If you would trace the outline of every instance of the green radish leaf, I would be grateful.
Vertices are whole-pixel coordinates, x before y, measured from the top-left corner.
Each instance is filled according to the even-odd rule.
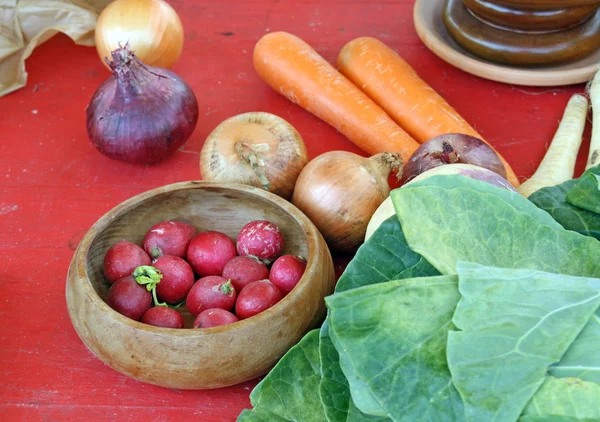
[[[319,387],[319,393],[325,409],[325,413],[328,421],[347,421],[351,398],[348,384],[339,364],[339,356],[329,336],[329,325],[327,317],[320,329],[319,336],[319,352],[322,376]]]
[[[450,376],[445,357],[447,332],[452,327],[451,318],[459,298],[456,276],[435,276],[392,281],[339,293],[326,298],[329,314],[329,335],[339,354],[341,368],[351,368],[355,377],[348,377],[353,399],[357,395],[367,395],[376,400],[382,410],[394,421],[427,421],[431,420],[455,422],[464,420],[460,396],[450,381]]]
[[[381,422],[392,421],[389,417],[385,416],[385,417],[370,415],[364,413],[358,409],[352,400],[350,400],[349,405],[347,418],[344,420],[347,422]]]
[[[303,421],[302,411],[293,409],[303,405],[303,395],[291,394],[285,401],[289,409],[284,409],[281,399],[274,391],[286,392],[293,388],[294,392],[307,388],[319,394],[328,421],[365,422],[385,422],[391,420],[386,417],[378,417],[362,413],[353,403],[347,380],[340,366],[337,351],[329,339],[327,319],[319,332],[318,345],[318,355],[320,378],[318,389],[307,385],[307,379],[313,382],[315,373],[306,366],[306,362],[299,358],[300,354],[296,348],[291,349],[252,392],[251,397],[254,408],[243,412],[239,421],[288,421],[293,417]],[[420,256],[410,250],[404,240],[398,219],[394,216],[384,222],[367,242],[362,245],[338,282],[336,291],[342,291],[360,286],[388,281],[392,278],[438,274],[436,270]],[[301,368],[293,369],[298,361],[305,366],[305,371],[297,375]],[[314,339],[302,347],[312,351]],[[308,393],[312,409],[314,396]]]
[[[576,420],[581,420],[600,421],[600,385],[596,383],[583,381],[576,378],[562,378],[548,377],[525,408],[522,416],[555,417],[562,417],[573,418]]]
[[[559,223],[566,229],[577,232],[584,235],[593,237],[600,240],[600,213],[592,212],[574,205],[567,200],[567,195],[574,187],[578,185],[579,181],[594,175],[600,175],[600,165],[589,169],[578,179],[570,180],[556,186],[544,188],[537,191],[530,195],[529,200],[541,209],[546,211]],[[583,201],[581,198],[573,197],[577,194],[571,194],[571,200],[582,205]]]
[[[463,399],[468,421],[512,421],[517,419],[533,395],[544,381],[549,367],[559,360],[600,306],[600,279],[568,276],[527,269],[509,269],[493,268],[470,263],[459,263],[457,268],[461,298],[454,313],[453,322],[459,331],[450,331],[448,336],[447,357],[453,382]]]
[[[241,412],[236,421],[245,422],[287,422],[290,420],[275,414],[271,413],[266,410],[262,408],[256,409],[246,409]]]
[[[318,389],[321,375],[318,349],[319,335],[318,330],[312,330],[297,344],[291,348],[262,381],[255,387],[250,396],[253,409],[242,412],[238,418],[238,422],[257,421],[291,421],[322,422],[326,419],[323,406],[319,398]]]
[[[362,286],[386,282],[390,280],[433,275],[439,274],[424,258],[411,250],[407,244],[397,217],[393,216],[384,221],[368,240],[360,247],[340,278],[336,286],[336,293],[351,290]],[[388,417],[379,417],[362,413],[354,403],[346,377],[340,365],[338,353],[329,336],[328,316],[320,330],[319,354],[320,352],[322,377],[320,385],[320,395],[323,402],[328,420],[333,422],[342,421],[388,421]],[[368,409],[372,412],[381,413],[376,402],[369,395],[354,393],[362,409]],[[351,368],[344,368],[349,376],[355,378]]]
[[[448,187],[420,185],[409,185],[391,192],[393,203],[402,226],[404,235],[411,249],[420,254],[443,274],[455,274],[457,262],[462,261],[497,267],[534,269],[561,274],[592,277],[600,277],[600,241],[549,225],[540,218],[539,210],[525,198],[515,195],[508,203],[501,197],[503,190],[487,183],[486,193],[470,188],[464,176],[446,176]]]
[[[571,377],[600,384],[600,308],[590,320],[562,358],[559,364],[550,369],[550,375],[555,377],[566,378]]]
[[[476,192],[484,194],[493,194],[498,198],[508,203],[513,207],[515,211],[527,213],[541,223],[558,229],[563,227],[547,212],[536,207],[532,207],[530,202],[517,192],[497,187],[489,183],[459,175],[437,175],[406,185],[401,189],[422,186],[428,186],[437,187],[445,189],[452,189],[457,187],[468,188],[476,195]],[[444,206],[443,201],[438,204]]]
[[[385,220],[373,234],[359,249],[339,279],[335,291],[341,292],[368,285],[399,279],[435,275],[440,273],[420,255],[416,253],[408,246],[399,221],[395,215]]]
[[[393,191],[392,196],[396,211],[404,228],[405,237],[411,247],[444,273],[453,274],[457,261],[467,261],[493,266],[508,268],[528,268],[578,276],[597,277],[600,273],[600,244],[594,239],[576,234],[546,223],[539,210],[532,212],[535,207],[523,198],[515,197],[508,202],[501,199],[507,195],[500,189],[490,185],[475,192],[469,189],[465,178],[460,176],[445,176],[444,183],[427,185],[428,180]],[[599,311],[589,322],[565,354],[562,361],[549,370],[554,376],[572,376],[581,375],[585,380],[597,381],[600,367],[600,354],[594,351],[600,350],[600,328],[598,324]]]
[[[511,202],[504,202],[506,191],[485,183],[476,191],[469,189],[477,184],[461,176],[444,176],[445,180],[428,186],[426,181],[394,190],[391,195],[398,215],[405,229],[404,233],[410,247],[421,254],[432,264],[444,273],[453,274],[458,261],[472,262],[492,266],[507,268],[530,268],[549,272],[579,276],[596,277],[600,276],[600,244],[597,240],[568,231],[557,225],[553,227],[545,224],[544,212],[539,210],[523,197],[516,196],[509,198]],[[590,381],[600,382],[600,353],[589,353],[593,350],[600,350],[600,310],[566,353],[560,364],[550,371],[555,376],[581,376]],[[600,166],[590,169],[600,171]]]
[[[560,416],[539,416],[528,415],[522,416],[518,419],[518,422],[598,422],[598,419],[583,419],[570,417]]]
[[[243,411],[240,421],[299,421],[326,420],[330,422],[397,421],[466,421],[463,400],[452,382],[446,358],[447,331],[455,328],[452,323],[453,309],[460,298],[455,275],[457,261],[468,260],[498,267],[500,272],[525,265],[531,269],[598,277],[600,264],[598,242],[566,231],[545,212],[518,195],[485,183],[458,176],[439,176],[409,185],[396,191],[408,191],[399,196],[406,206],[399,206],[394,199],[397,214],[407,229],[405,237],[398,220],[392,217],[362,246],[338,283],[335,294],[327,299],[329,316],[301,360],[297,346],[291,349],[250,396],[255,409]],[[599,319],[597,313],[571,344],[559,363],[546,368],[551,375],[566,378],[577,376],[582,381],[593,382],[598,374],[600,350]],[[588,422],[587,419],[554,414],[544,416],[529,414],[519,417],[520,422]],[[430,279],[444,279],[432,265],[447,270],[454,289],[428,286]],[[406,293],[395,296],[390,286],[395,285]],[[547,399],[535,393],[531,400],[540,403]],[[387,281],[405,277],[420,277],[412,280]],[[303,339],[315,336],[316,330]],[[318,367],[307,365],[308,360]]]
[[[350,388],[347,380],[340,366],[339,355],[334,345],[329,336],[329,323],[327,318],[320,330],[319,345],[319,350],[321,361],[321,366],[322,376],[319,388],[320,395],[325,409],[327,420],[333,422],[337,421],[356,422],[383,422],[391,420],[384,416],[384,417],[369,415],[362,412],[355,406],[350,393]]]
[[[600,178],[598,175],[591,172],[587,172],[579,178],[574,186],[566,194],[567,202],[574,206],[600,215]]]

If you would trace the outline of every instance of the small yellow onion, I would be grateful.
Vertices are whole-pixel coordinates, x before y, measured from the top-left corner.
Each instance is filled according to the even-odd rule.
[[[231,117],[220,123],[208,136],[202,148],[200,158],[200,169],[203,180],[245,184],[261,188],[287,199],[291,197],[297,177],[308,161],[306,148],[301,136],[293,126],[285,120],[275,115],[264,112],[248,112]]]
[[[105,62],[105,58],[109,58],[111,52],[128,43],[130,48],[135,52],[136,57],[146,64],[157,67],[170,68],[176,63],[182,53],[184,37],[182,24],[176,12],[169,4],[162,0],[115,0],[102,11],[97,22],[95,36],[96,47],[101,60],[108,66]]]
[[[401,177],[402,161],[400,154],[384,152],[367,158],[345,151],[331,151],[318,156],[305,166],[297,179],[291,202],[307,215],[319,230],[331,248],[339,251],[354,252],[364,240],[367,226],[372,216],[380,205],[389,195],[390,190],[388,180],[391,171],[397,171],[397,177]]]

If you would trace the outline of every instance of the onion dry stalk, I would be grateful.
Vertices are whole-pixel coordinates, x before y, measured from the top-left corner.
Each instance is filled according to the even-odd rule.
[[[379,206],[389,196],[390,188],[387,180],[392,171],[397,171],[397,177],[401,178],[402,160],[400,154],[384,152],[367,158],[345,151],[331,151],[318,156],[307,164],[298,178],[291,202],[307,215],[320,231],[331,248],[343,252],[354,252],[363,241],[369,221]]]
[[[179,76],[168,70],[143,64],[126,45],[112,52],[112,61],[107,60],[113,73],[95,92],[86,111],[88,135],[93,144],[102,154],[117,160],[138,164],[150,164],[166,158],[174,153],[192,134],[198,119],[198,106],[196,98],[192,90]]]

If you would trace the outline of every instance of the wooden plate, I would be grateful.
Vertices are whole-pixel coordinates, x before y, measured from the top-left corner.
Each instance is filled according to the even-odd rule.
[[[445,0],[416,0],[413,17],[415,28],[419,37],[430,50],[439,57],[452,65],[476,76],[500,82],[529,86],[560,86],[580,83],[588,81],[598,69],[600,64],[600,49],[589,56],[571,63],[549,66],[527,67],[520,67],[497,64],[478,57],[468,52],[452,39],[444,25],[442,17],[442,11]]]

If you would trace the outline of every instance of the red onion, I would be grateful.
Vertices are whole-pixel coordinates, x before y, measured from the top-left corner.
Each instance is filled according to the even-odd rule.
[[[150,164],[166,158],[174,153],[192,134],[198,119],[198,106],[196,98],[189,86],[179,76],[168,70],[143,64],[126,45],[111,52],[112,61],[107,61],[114,76],[103,82],[94,94],[86,112],[88,135],[94,146],[103,154],[113,159],[139,164]]]

